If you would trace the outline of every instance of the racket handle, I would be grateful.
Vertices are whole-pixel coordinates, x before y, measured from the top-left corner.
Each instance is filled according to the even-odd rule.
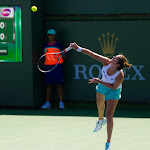
[[[65,49],[65,52],[67,52],[73,48],[71,47],[69,47]]]

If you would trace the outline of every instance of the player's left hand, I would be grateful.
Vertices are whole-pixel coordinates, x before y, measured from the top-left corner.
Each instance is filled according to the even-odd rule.
[[[100,83],[101,81],[101,79],[93,77],[93,79],[89,79],[89,83]]]

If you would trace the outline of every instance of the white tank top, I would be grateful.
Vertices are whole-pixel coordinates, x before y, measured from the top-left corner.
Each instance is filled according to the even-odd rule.
[[[118,70],[114,75],[110,76],[107,74],[107,72],[111,65],[111,62],[109,65],[105,66],[103,66],[102,71],[102,81],[106,83],[113,84],[115,83],[115,80],[118,75],[122,72],[122,70]],[[121,87],[122,87],[122,83],[121,83],[117,89]]]

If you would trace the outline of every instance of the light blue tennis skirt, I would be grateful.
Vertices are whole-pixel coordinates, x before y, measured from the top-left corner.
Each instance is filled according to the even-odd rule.
[[[119,88],[115,90],[109,88],[99,83],[98,84],[96,87],[96,91],[101,94],[105,95],[105,99],[106,101],[112,99],[116,99],[117,100],[121,98],[121,95],[122,87]]]

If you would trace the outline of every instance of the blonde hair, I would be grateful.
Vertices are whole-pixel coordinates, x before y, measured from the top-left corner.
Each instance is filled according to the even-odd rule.
[[[131,63],[130,65],[127,59],[124,55],[120,54],[119,55],[118,59],[119,57],[118,62],[118,63],[120,66],[116,69],[120,70],[125,68],[129,68],[133,65]]]

